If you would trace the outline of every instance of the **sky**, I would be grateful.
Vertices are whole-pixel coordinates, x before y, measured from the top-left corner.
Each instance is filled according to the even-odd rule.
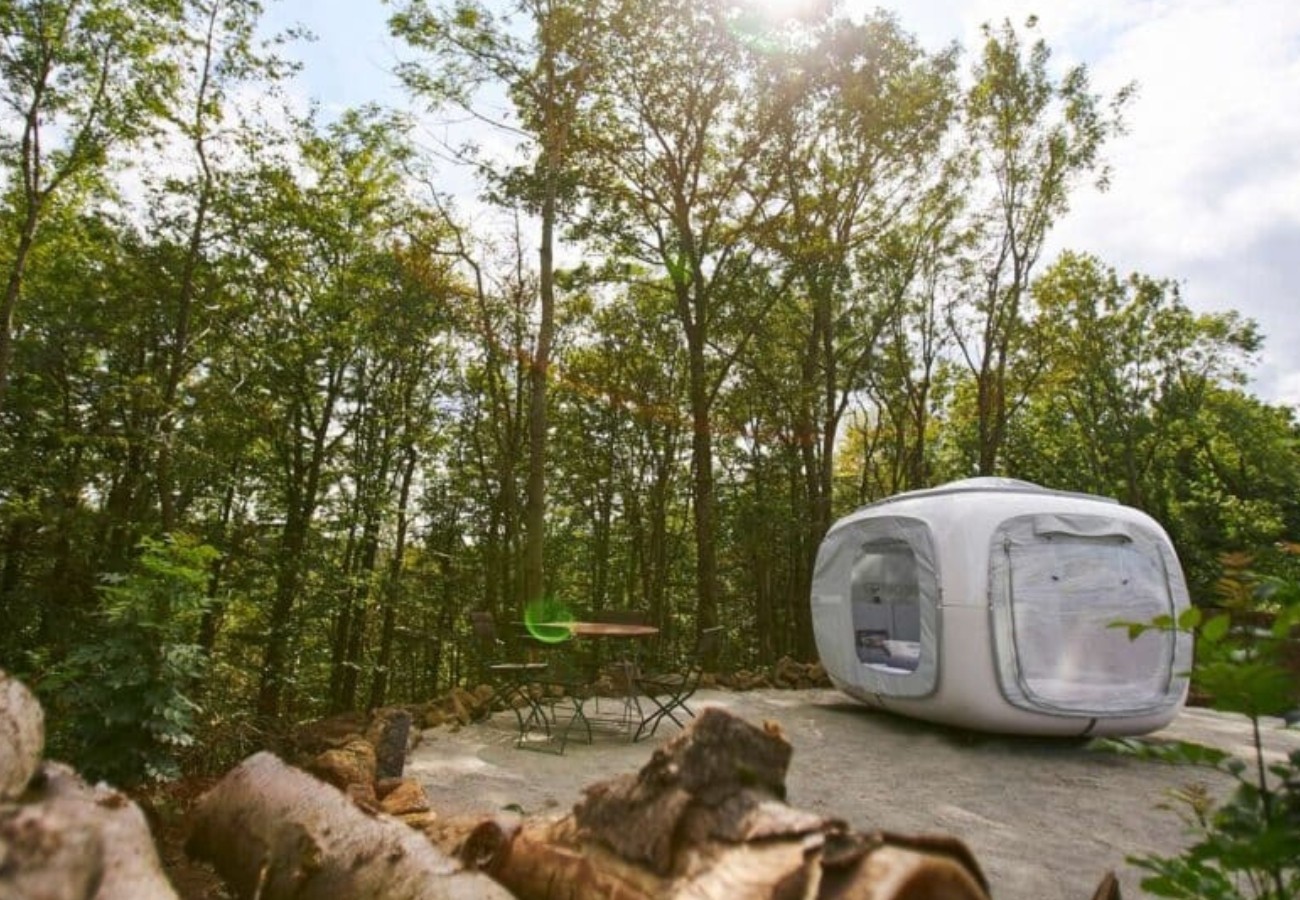
[[[1290,0],[897,0],[881,3],[841,0],[841,10],[851,14],[880,6],[890,10],[924,45],[936,49],[955,41],[969,50],[978,46],[979,24],[1008,18],[1017,25],[1037,13],[1038,31],[1052,47],[1054,68],[1086,64],[1095,90],[1107,95],[1134,81],[1138,92],[1126,111],[1127,133],[1113,140],[1104,153],[1112,169],[1111,186],[1104,194],[1082,186],[1052,236],[1044,261],[1064,249],[1092,253],[1124,275],[1134,271],[1179,282],[1185,303],[1199,312],[1236,310],[1257,322],[1266,341],[1248,387],[1263,399],[1300,408],[1300,3]],[[267,27],[304,24],[318,39],[293,51],[304,65],[297,90],[329,111],[368,102],[403,105],[406,101],[391,71],[406,51],[386,31],[389,7],[377,0],[282,0],[268,4]],[[805,0],[764,0],[775,7]]]

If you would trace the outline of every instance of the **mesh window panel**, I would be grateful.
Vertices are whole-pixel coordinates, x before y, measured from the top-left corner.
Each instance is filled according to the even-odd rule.
[[[1089,711],[1112,708],[1116,702],[1137,707],[1160,702],[1168,692],[1174,638],[1170,632],[1149,631],[1131,642],[1125,629],[1109,627],[1118,620],[1146,622],[1172,609],[1162,562],[1124,538],[1046,535],[1033,542],[1009,547],[1011,618],[1021,683],[1027,695],[1043,705],[1065,710]]]

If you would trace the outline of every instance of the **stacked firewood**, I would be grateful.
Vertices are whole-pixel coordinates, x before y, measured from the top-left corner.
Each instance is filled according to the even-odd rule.
[[[42,898],[46,900],[167,900],[176,896],[162,869],[146,818],[138,806],[121,793],[103,784],[90,786],[68,766],[44,760],[44,715],[38,702],[24,685],[0,671],[0,898]]]
[[[249,757],[202,796],[191,811],[186,852],[214,868],[237,896],[262,900],[375,897],[570,900],[592,897],[644,900],[663,897],[744,900],[859,898],[866,900],[988,900],[988,886],[968,848],[951,837],[855,831],[842,820],[790,808],[783,800],[792,747],[774,723],[755,727],[718,708],[707,708],[681,733],[656,749],[641,771],[591,785],[571,812],[557,819],[480,816],[441,820],[430,810],[420,782],[401,776],[414,725],[410,710],[386,710],[368,719],[323,723],[310,733],[321,743],[299,769],[266,751]],[[43,761],[43,714],[24,686],[0,674],[0,898],[173,898],[143,815],[126,797],[102,785],[89,787],[68,767]],[[1113,877],[1107,876],[1094,900],[1119,900]]]
[[[723,687],[731,690],[742,691],[773,688],[791,690],[805,690],[832,686],[821,662],[802,663],[789,657],[783,657],[769,670],[756,670],[742,669],[729,673],[714,675],[707,672],[702,681],[702,687]]]

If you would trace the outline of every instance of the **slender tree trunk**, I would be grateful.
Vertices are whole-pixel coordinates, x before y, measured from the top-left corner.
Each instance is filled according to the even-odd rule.
[[[408,444],[402,476],[397,513],[396,530],[393,553],[385,581],[385,599],[379,651],[375,666],[368,706],[372,710],[385,704],[391,679],[391,672],[398,600],[404,563],[405,549],[409,521],[408,517],[411,488],[418,458],[415,447]]]
[[[275,590],[267,626],[268,631],[256,708],[259,716],[273,718],[279,714],[288,664],[292,610],[297,592],[302,557],[306,544],[307,522],[301,510],[291,513],[285,524],[278,560]]]
[[[343,640],[343,653],[340,663],[339,689],[336,701],[336,711],[350,710],[356,708],[362,658],[364,654],[365,634],[369,617],[369,599],[370,587],[378,556],[380,522],[376,510],[366,512],[358,564],[351,571],[351,585],[348,592],[349,626]]]
[[[751,536],[751,564],[753,568],[755,603],[756,635],[760,663],[767,664],[775,659],[775,633],[773,617],[772,573],[773,563],[769,552],[771,533],[765,512],[768,495],[766,470],[755,452],[751,457],[754,503],[759,517],[754,526],[755,534]]]
[[[297,598],[308,536],[319,498],[320,482],[326,454],[326,439],[332,419],[332,412],[339,385],[336,372],[330,378],[330,387],[313,434],[309,458],[302,464],[300,447],[291,451],[298,460],[288,473],[295,483],[291,485],[286,520],[282,535],[275,590],[267,626],[268,630],[256,706],[259,717],[273,718],[280,714],[284,684],[288,675],[289,652],[293,636],[291,632],[293,606]],[[294,441],[300,440],[295,426]]]
[[[213,183],[205,145],[206,121],[214,59],[214,40],[222,3],[213,3],[208,13],[200,78],[194,109],[192,146],[199,164],[200,176],[195,214],[189,233],[168,357],[156,465],[156,473],[160,505],[161,531],[169,534],[176,526],[176,509],[172,468],[176,402],[180,385],[186,372],[190,339],[192,310],[196,291],[196,283]]]
[[[209,186],[206,182],[201,190],[188,244],[180,289],[178,293],[176,318],[172,331],[161,417],[159,421],[159,438],[156,462],[156,475],[160,506],[160,528],[165,533],[169,533],[176,528],[176,507],[173,483],[173,447],[176,405],[180,385],[187,368],[186,359],[189,351],[191,314],[195,292],[196,273],[209,203]]]
[[[15,517],[6,530],[3,545],[3,563],[0,567],[0,634],[6,635],[6,639],[17,634],[19,619],[15,614],[17,606],[17,589],[23,574],[23,560],[26,553],[27,540],[30,527],[25,519]]]
[[[29,199],[7,280],[4,294],[0,302],[0,417],[4,411],[13,355],[13,343],[17,304],[21,293],[26,263],[34,243],[40,210],[39,205],[33,198]]]
[[[354,584],[354,573],[356,562],[358,541],[357,534],[361,517],[355,497],[349,516],[350,521],[343,556],[343,562],[341,574],[342,596],[331,639],[331,661],[329,691],[329,708],[334,712],[341,712],[345,708],[342,702],[342,686],[348,648],[357,600]]]
[[[670,619],[667,601],[667,592],[669,559],[668,546],[668,506],[673,463],[669,449],[665,446],[662,453],[655,463],[655,479],[651,490],[650,523],[650,540],[648,554],[649,572],[647,590],[653,623],[662,629],[668,628]],[[676,444],[674,439],[666,439],[665,444]]]
[[[796,569],[795,591],[791,603],[792,645],[799,658],[808,658],[815,653],[810,617],[801,612],[811,589],[811,577],[816,556],[822,539],[832,524],[834,459],[834,448],[840,415],[834,326],[832,320],[833,284],[824,278],[808,277],[809,289],[813,296],[812,317],[801,374],[806,401],[801,405],[800,452],[803,463],[806,504],[802,554],[806,557]],[[814,421],[811,409],[817,410]]]
[[[226,563],[230,555],[230,549],[226,548],[213,562],[206,590],[206,602],[201,619],[198,634],[198,643],[207,658],[211,660],[225,609],[225,604],[218,599]],[[222,502],[219,518],[217,544],[227,543],[235,496],[235,478],[238,468],[238,463],[232,465],[231,477]]]
[[[545,595],[544,555],[546,494],[545,474],[548,418],[548,383],[550,359],[553,340],[555,302],[553,260],[553,234],[556,215],[555,174],[548,170],[542,209],[541,244],[539,249],[540,315],[536,346],[530,369],[529,422],[529,469],[528,473],[523,576],[523,602],[532,603]],[[544,158],[542,164],[550,169],[551,161]]]
[[[697,631],[718,625],[718,613],[715,508],[711,413],[705,362],[705,343],[699,325],[688,329],[688,344],[690,379],[690,400],[693,428],[692,441],[693,497],[697,570]]]

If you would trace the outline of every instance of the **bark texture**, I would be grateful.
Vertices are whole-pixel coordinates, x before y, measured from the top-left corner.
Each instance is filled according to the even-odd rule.
[[[15,898],[70,898],[102,900],[175,900],[176,895],[161,866],[147,822],[139,807],[117,791],[102,784],[89,787],[70,767],[57,763],[46,763],[18,804],[0,808],[0,900]]]
[[[269,900],[325,900],[329,898],[383,897],[398,900],[441,900],[455,898],[501,898],[510,896],[483,874],[466,872],[418,832],[387,816],[369,816],[336,790],[265,752],[249,757],[196,803],[186,850],[193,856],[211,863],[239,897]]]
[[[23,684],[0,670],[0,801],[18,797],[38,770],[44,749],[44,715],[38,701]]]
[[[552,823],[495,818],[444,824],[431,836],[468,866],[483,869],[521,898],[548,900],[609,897],[631,900],[670,897],[682,900],[781,900],[797,898],[886,900],[988,900],[988,887],[973,857],[962,843],[949,837],[856,833],[842,821],[794,809],[784,804],[784,781],[792,749],[776,725],[752,726],[720,709],[705,709],[685,732],[659,748],[641,772],[592,785],[571,815]]]

